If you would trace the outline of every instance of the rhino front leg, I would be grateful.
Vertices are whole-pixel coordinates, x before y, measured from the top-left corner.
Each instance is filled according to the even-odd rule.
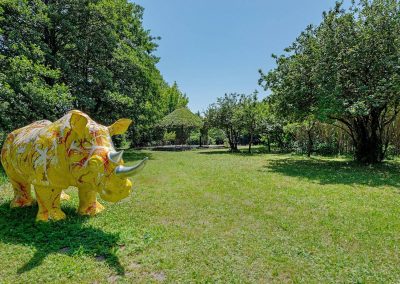
[[[36,221],[45,221],[52,220],[56,221],[58,220],[65,219],[66,217],[65,213],[61,211],[60,204],[60,198],[62,189],[55,188],[51,187],[35,186],[36,196],[39,208],[36,219]]]
[[[19,182],[12,180],[9,181],[11,182],[14,192],[14,197],[10,204],[11,208],[22,207],[30,206],[34,203],[34,199],[32,198],[30,184]]]
[[[86,215],[93,216],[100,212],[104,210],[104,206],[100,204],[97,200],[96,195],[97,197],[97,192],[93,190],[91,190],[79,188],[79,206],[78,213],[81,215]]]

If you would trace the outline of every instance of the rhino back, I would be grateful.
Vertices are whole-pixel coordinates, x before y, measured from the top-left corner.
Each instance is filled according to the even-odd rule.
[[[46,151],[46,146],[49,146],[54,143],[49,139],[43,139],[44,136],[48,135],[49,129],[53,124],[47,120],[41,120],[16,130],[9,134],[4,144],[2,151],[2,162],[6,172],[10,178],[19,180],[22,178],[28,182],[35,178],[34,176],[38,174],[38,170],[41,172],[46,171],[46,160],[48,159],[47,155],[48,149]],[[42,165],[42,170],[39,169]]]

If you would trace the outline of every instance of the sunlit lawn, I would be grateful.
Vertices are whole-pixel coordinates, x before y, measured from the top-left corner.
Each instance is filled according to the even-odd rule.
[[[69,190],[73,200],[62,203],[68,219],[60,223],[34,224],[36,208],[9,210],[12,190],[6,184],[0,192],[0,283],[20,283],[67,282],[73,283],[134,282],[246,282],[277,283],[288,282],[319,283],[323,282],[386,283],[400,282],[400,163],[392,162],[373,167],[363,167],[342,159],[315,158],[309,159],[296,156],[276,154],[229,154],[222,150],[185,152],[131,152],[126,155],[131,162],[147,155],[150,159],[148,165],[135,180],[136,190],[131,198],[116,204],[108,204],[105,213],[91,219],[76,216],[77,192]]]

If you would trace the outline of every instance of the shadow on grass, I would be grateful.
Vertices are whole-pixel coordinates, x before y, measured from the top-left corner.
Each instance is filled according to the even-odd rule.
[[[150,160],[154,159],[153,158],[151,153],[147,152],[136,151],[130,150],[126,150],[125,152],[124,150],[123,158],[125,162],[135,161],[139,160],[143,160],[146,156]]]
[[[243,156],[251,156],[263,154],[275,154],[272,152],[268,152],[266,148],[261,147],[257,147],[257,148],[252,149],[251,153],[250,151],[249,153],[247,149],[241,149],[237,151],[232,152],[228,149],[220,150],[211,150],[213,149],[199,151],[198,153],[200,154],[211,155],[218,155],[225,154]]]
[[[326,184],[365,185],[374,187],[383,186],[391,186],[396,187],[400,186],[400,165],[395,163],[387,162],[381,164],[365,166],[352,161],[339,161],[315,159],[296,159],[286,158],[288,159],[270,160],[263,170],[264,171],[274,172],[289,176],[303,178],[311,181],[315,181],[321,184]]]
[[[68,216],[67,220],[57,222],[41,223],[35,223],[35,218],[37,210],[37,206],[26,208],[21,208],[11,209],[8,202],[0,205],[0,242],[35,247],[36,251],[34,255],[28,262],[18,269],[19,274],[26,272],[40,265],[48,254],[61,253],[72,256],[87,255],[94,257],[100,261],[104,261],[120,275],[124,275],[124,270],[114,252],[119,239],[119,235],[104,232],[96,228],[83,225],[87,217],[78,216],[75,208],[67,207],[63,206],[63,210]]]

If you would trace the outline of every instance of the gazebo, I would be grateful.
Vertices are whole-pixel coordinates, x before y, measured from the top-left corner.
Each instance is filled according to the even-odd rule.
[[[201,128],[203,126],[203,122],[201,118],[192,113],[188,108],[184,107],[175,110],[171,113],[164,117],[159,124],[159,126],[169,131],[175,131],[176,135],[176,142],[181,145],[185,144],[190,135],[191,131]]]

